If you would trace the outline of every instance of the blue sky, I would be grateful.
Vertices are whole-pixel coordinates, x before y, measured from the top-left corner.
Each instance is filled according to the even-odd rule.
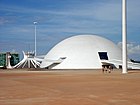
[[[64,39],[74,35],[85,34],[95,34],[106,38],[110,40],[119,45],[120,45],[122,39],[121,36],[121,0],[0,0],[0,52],[11,51],[15,51],[21,53],[23,49],[25,51],[34,50],[34,26],[33,22],[36,21],[38,22],[37,27],[37,55],[45,54],[56,44]],[[129,57],[140,61],[140,12],[139,14],[140,6],[140,0],[127,0],[128,24],[128,39],[127,37],[128,43]]]

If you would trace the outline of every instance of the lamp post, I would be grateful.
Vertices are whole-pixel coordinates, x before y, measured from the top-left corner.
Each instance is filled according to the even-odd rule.
[[[127,18],[126,14],[127,16],[126,11],[126,0],[122,0],[122,73],[127,73],[127,23],[126,25],[127,21]]]
[[[36,28],[37,22],[36,21],[34,22],[35,30],[34,28],[35,33],[34,31],[35,37],[35,44],[34,42],[35,46],[34,44],[35,49],[34,47],[35,53],[35,57],[37,55],[36,46]]]

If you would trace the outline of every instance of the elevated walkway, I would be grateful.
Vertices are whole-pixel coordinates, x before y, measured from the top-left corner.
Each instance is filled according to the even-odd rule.
[[[114,65],[119,65],[117,66],[119,67],[117,67],[115,68],[119,68],[120,65],[121,67],[122,65],[122,60],[118,60],[114,59],[112,60],[101,60],[101,63],[104,65],[108,64],[109,66],[109,64]],[[140,69],[140,63],[136,63],[129,61],[126,63],[128,64],[128,68],[131,69]]]

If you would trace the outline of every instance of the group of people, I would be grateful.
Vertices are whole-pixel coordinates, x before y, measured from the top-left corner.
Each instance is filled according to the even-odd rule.
[[[109,65],[102,65],[102,72],[105,73],[103,72],[107,73],[111,73],[112,69],[113,71],[113,66]]]

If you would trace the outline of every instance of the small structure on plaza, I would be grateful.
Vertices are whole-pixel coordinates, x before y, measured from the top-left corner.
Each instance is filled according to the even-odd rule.
[[[38,68],[40,65],[39,59],[38,61],[37,58],[35,56],[34,52],[27,52],[26,54],[23,50],[23,55],[24,55],[23,59],[16,65],[12,67],[15,68]]]

